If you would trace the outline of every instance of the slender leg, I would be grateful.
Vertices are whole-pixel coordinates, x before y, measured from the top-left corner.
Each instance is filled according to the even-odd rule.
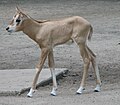
[[[99,71],[98,67],[97,58],[95,54],[87,47],[88,50],[91,56],[91,60],[93,68],[95,73],[96,79],[96,88],[94,90],[95,92],[99,92],[100,90],[101,83]]]
[[[51,68],[50,67],[52,77],[53,79],[53,88],[51,92],[51,95],[56,96],[57,94],[56,95],[57,85],[55,72],[55,69]]]
[[[37,71],[35,76],[33,80],[32,87],[27,95],[28,97],[32,97],[33,96],[33,92],[34,92],[36,88],[36,84],[40,73],[42,69],[43,65],[45,61],[49,51],[47,50],[49,49],[43,48],[45,49],[41,49],[40,63],[39,64],[37,68]]]
[[[53,51],[52,49],[48,55],[48,63],[50,68],[53,81],[53,88],[51,92],[51,95],[56,96],[57,85],[55,71],[55,67],[54,60]]]
[[[77,90],[77,94],[81,94],[83,92],[85,85],[86,78],[88,73],[89,65],[90,63],[88,59],[86,58],[84,62],[84,67],[82,79],[79,89]]]
[[[81,94],[83,92],[86,79],[86,75],[87,76],[90,63],[89,55],[86,49],[86,45],[82,44],[78,47],[80,47],[81,56],[82,56],[84,63],[84,67],[82,79],[79,89],[77,90],[77,94]]]
[[[95,73],[96,79],[96,88],[94,90],[95,92],[99,92],[100,91],[101,83],[99,71],[97,61],[96,57],[93,61],[92,59],[92,65]]]

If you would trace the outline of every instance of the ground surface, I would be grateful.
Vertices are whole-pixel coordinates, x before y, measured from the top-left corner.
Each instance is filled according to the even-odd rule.
[[[96,53],[98,54],[100,72],[102,83],[102,91],[98,93],[93,92],[94,85],[95,87],[94,74],[91,67],[90,68],[85,92],[81,95],[75,95],[76,90],[78,89],[81,78],[83,66],[82,67],[83,62],[79,54],[79,49],[75,44],[69,45],[64,45],[59,46],[54,49],[56,68],[63,67],[70,69],[68,75],[63,79],[59,81],[58,96],[56,97],[50,97],[49,93],[52,87],[50,86],[40,87],[32,99],[26,98],[26,93],[18,97],[16,96],[0,97],[0,105],[49,105],[47,104],[54,105],[79,105],[77,104],[86,105],[88,104],[93,105],[102,105],[100,104],[107,105],[119,105],[120,97],[120,45],[117,43],[120,43],[120,1],[118,0],[86,0],[40,0],[42,1],[36,0],[32,1],[22,0],[10,0],[12,1],[6,0],[1,0],[0,3],[0,69],[18,69],[23,68],[25,69],[34,68],[39,59],[40,51],[36,43],[31,40],[25,35],[22,32],[18,33],[14,33],[10,35],[5,31],[5,28],[15,12],[15,6],[18,5],[31,16],[36,19],[54,19],[62,18],[70,16],[77,15],[81,16],[87,19],[92,25],[94,29],[94,33],[91,42],[88,42],[89,47]],[[48,67],[46,61],[44,67]],[[2,78],[5,79],[7,78]]]

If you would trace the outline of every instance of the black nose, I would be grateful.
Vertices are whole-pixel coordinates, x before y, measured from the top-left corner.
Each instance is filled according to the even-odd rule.
[[[9,27],[7,27],[6,30],[9,30]]]

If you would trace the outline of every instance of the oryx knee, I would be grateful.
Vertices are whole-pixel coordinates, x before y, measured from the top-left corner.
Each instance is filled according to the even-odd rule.
[[[85,66],[86,65],[90,64],[90,59],[89,58],[85,58],[84,61]]]

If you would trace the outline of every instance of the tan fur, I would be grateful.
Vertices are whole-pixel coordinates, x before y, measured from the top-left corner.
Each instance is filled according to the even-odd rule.
[[[54,71],[55,64],[54,66],[53,48],[57,45],[63,44],[72,39],[72,40],[76,42],[80,49],[81,55],[83,59],[84,65],[83,75],[80,87],[84,87],[87,74],[90,63],[91,61],[96,75],[97,80],[96,81],[97,84],[101,84],[98,67],[97,66],[96,61],[96,57],[94,53],[89,49],[86,43],[87,39],[91,39],[93,31],[93,29],[91,25],[88,21],[81,17],[77,16],[75,16],[59,20],[54,21],[46,20],[35,20],[26,15],[22,12],[19,10],[17,10],[17,13],[23,21],[22,22],[20,25],[16,26],[16,30],[14,31],[22,31],[32,39],[40,46],[41,50],[40,62],[39,63],[37,67],[37,72],[34,78],[32,85],[32,89],[35,89],[36,87],[36,83],[38,79],[38,77],[42,69],[44,63],[48,55],[48,59],[49,67],[53,69]],[[54,82],[53,87],[57,87],[55,81]],[[96,73],[97,71],[97,75]],[[12,26],[12,23],[11,24]]]

